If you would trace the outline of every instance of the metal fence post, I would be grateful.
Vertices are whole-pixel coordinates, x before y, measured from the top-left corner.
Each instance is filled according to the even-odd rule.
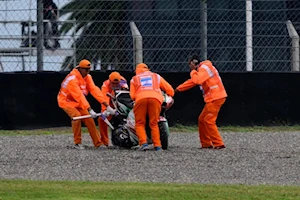
[[[207,58],[207,5],[206,0],[201,0],[201,34],[201,60],[206,60]]]
[[[76,55],[77,51],[76,53],[76,20],[74,20],[73,23],[73,34],[72,32],[73,38],[73,46],[74,44],[73,48],[74,52],[73,57],[73,68],[75,68],[77,64]]]
[[[37,48],[37,71],[43,71],[43,0],[37,0],[37,40],[36,44]]]
[[[299,52],[299,36],[295,28],[290,20],[289,19],[286,23],[289,35],[292,40],[292,50],[291,48],[292,54],[292,71],[299,71]]]
[[[138,63],[142,63],[143,61],[143,48],[142,37],[137,27],[134,22],[130,22],[130,26],[133,39],[133,69],[135,69],[135,67]]]
[[[246,0],[246,71],[253,71],[253,38],[252,21],[252,0]]]

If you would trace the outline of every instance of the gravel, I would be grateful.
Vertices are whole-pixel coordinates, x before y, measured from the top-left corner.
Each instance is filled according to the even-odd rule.
[[[227,148],[222,150],[200,149],[198,133],[171,133],[169,150],[160,152],[152,150],[145,152],[131,150],[102,148],[94,149],[89,134],[83,134],[83,143],[87,148],[83,150],[72,149],[73,139],[72,134],[58,135],[14,136],[0,136],[0,179],[58,180],[118,181],[144,182],[185,183],[216,184],[239,184],[256,185],[260,184],[277,185],[300,185],[300,132],[281,132],[241,133],[223,132],[222,135]]]

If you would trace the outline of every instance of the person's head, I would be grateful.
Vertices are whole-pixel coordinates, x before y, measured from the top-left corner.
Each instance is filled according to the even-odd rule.
[[[83,59],[83,61],[82,59],[77,67],[76,67],[84,79],[85,76],[86,77],[89,73],[91,68],[91,64],[89,60]]]
[[[110,84],[112,88],[113,89],[117,89],[119,88],[119,84],[121,80],[121,76],[119,72],[113,71],[115,72],[112,72],[109,76]]]
[[[53,0],[43,0],[43,5],[44,7],[48,7],[54,3]]]
[[[149,70],[148,66],[144,63],[140,63],[136,66],[135,73],[138,74],[146,71],[150,71]]]
[[[195,54],[191,56],[188,58],[188,63],[190,67],[191,70],[193,70],[197,68],[200,62],[200,59],[198,55]]]

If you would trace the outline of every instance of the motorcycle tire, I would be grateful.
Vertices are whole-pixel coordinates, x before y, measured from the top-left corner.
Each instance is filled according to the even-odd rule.
[[[160,132],[160,137],[162,148],[163,150],[167,150],[168,148],[169,131],[169,129],[168,122],[166,121],[161,121],[158,123]]]

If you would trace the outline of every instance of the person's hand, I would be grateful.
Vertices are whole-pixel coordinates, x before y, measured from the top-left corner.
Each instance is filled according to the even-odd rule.
[[[109,113],[106,109],[103,113],[102,111],[103,117],[105,117],[105,118],[109,116],[110,116],[110,111]]]
[[[108,105],[106,109],[111,115],[115,115],[116,111],[112,108],[109,106]]]
[[[175,88],[174,93],[173,99],[177,97],[180,92],[177,88],[176,90]]]
[[[89,112],[92,117],[92,118],[96,118],[97,117],[97,113],[92,109],[90,107]]]

